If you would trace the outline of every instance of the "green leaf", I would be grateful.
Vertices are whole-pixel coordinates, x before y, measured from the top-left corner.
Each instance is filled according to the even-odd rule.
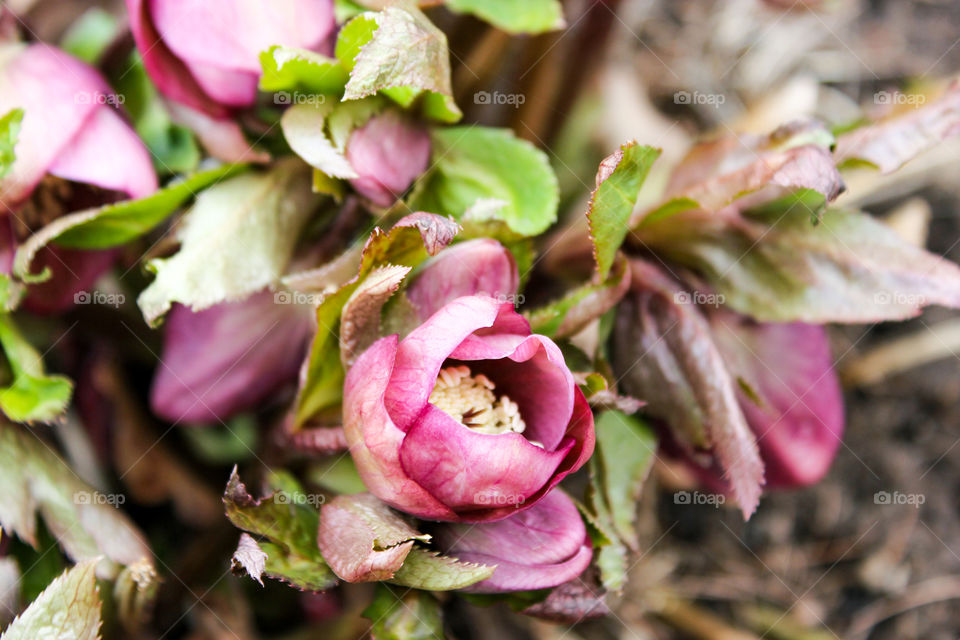
[[[341,94],[349,78],[348,72],[339,61],[312,51],[275,45],[260,54],[260,61],[263,71],[259,83],[259,88],[264,91],[273,92],[292,92],[296,91],[319,94]]]
[[[340,403],[345,372],[340,360],[340,324],[343,307],[376,265],[389,264],[401,267],[415,267],[448,244],[459,229],[457,225],[441,217],[428,214],[415,214],[400,221],[386,234],[376,227],[360,254],[357,274],[333,293],[326,296],[317,307],[318,330],[314,338],[306,365],[304,378],[295,402],[295,427],[301,426],[317,413]]]
[[[561,3],[557,0],[446,0],[446,5],[453,11],[472,14],[509,33],[518,34],[534,34],[562,29],[566,26]]]
[[[15,147],[18,140],[21,125],[24,114],[23,108],[16,108],[6,113],[0,120],[0,178],[5,177],[11,169],[15,160]]]
[[[5,534],[12,533],[35,547],[38,540],[37,512],[69,557],[78,562],[104,557],[98,567],[98,576],[105,578],[115,578],[121,566],[136,567],[144,577],[143,586],[148,587],[153,577],[152,555],[141,534],[127,517],[113,505],[122,502],[123,495],[99,493],[85,483],[37,436],[16,425],[0,422],[0,522]]]
[[[173,123],[159,94],[146,72],[140,54],[134,51],[129,57],[123,75],[113,79],[114,85],[124,100],[123,106],[130,115],[135,129],[150,151],[154,165],[160,174],[184,173],[194,171],[201,158],[200,151],[190,130]]]
[[[558,182],[545,154],[527,141],[516,138],[511,130],[471,125],[438,129],[433,132],[432,169],[420,178],[410,198],[410,209],[450,215],[459,219],[479,200],[495,200],[504,203],[499,209],[491,209],[488,214],[492,220],[502,220],[513,232],[522,236],[533,236],[544,232],[556,219],[559,199]]]
[[[0,640],[36,640],[45,639],[100,640],[101,604],[97,588],[95,569],[97,561],[87,561],[73,567],[54,580],[28,607],[25,611],[12,622],[0,636]]]
[[[410,107],[417,98],[424,96],[426,115],[447,122],[455,122],[463,116],[453,100],[451,87],[449,55],[446,36],[413,6],[407,9],[391,6],[379,12],[361,14],[345,25],[338,37],[336,56],[351,74],[345,88],[343,100],[354,100],[373,95],[380,91],[405,108]]]
[[[86,11],[71,23],[61,40],[61,48],[69,54],[86,62],[94,65],[118,35],[119,20],[112,14],[98,7],[94,7]]]
[[[640,420],[617,411],[605,411],[596,420],[596,452],[591,461],[591,470],[594,474],[594,481],[599,483],[600,495],[611,517],[611,523],[616,534],[632,549],[636,550],[640,547],[635,528],[636,505],[640,497],[643,484],[651,469],[656,456],[657,440],[652,430]]]
[[[599,283],[591,282],[572,289],[564,297],[545,306],[524,314],[530,322],[532,331],[555,338],[564,338],[575,334],[596,318],[601,316],[616,305],[626,293],[630,285],[630,272],[627,260],[621,256],[614,270],[605,281]]]
[[[281,118],[281,127],[285,138],[293,151],[314,168],[331,177],[346,179],[359,177],[345,156],[344,149],[337,147],[327,134],[326,127],[327,117],[335,106],[331,103],[297,104],[287,109]]]
[[[222,182],[200,194],[179,229],[180,251],[169,258],[152,260],[147,267],[156,273],[156,279],[139,295],[138,304],[148,323],[154,326],[175,301],[200,311],[221,302],[239,299],[278,282],[291,257],[301,229],[314,212],[318,198],[311,190],[311,175],[292,160],[275,164],[267,173],[247,173]]]
[[[613,265],[615,256],[629,230],[629,222],[640,190],[650,169],[660,154],[660,150],[647,146],[641,146],[633,141],[621,146],[618,151],[603,160],[596,177],[597,188],[592,193],[587,214],[600,279],[605,279]]]
[[[283,473],[270,478],[274,486],[282,485],[284,489],[279,489],[261,499],[254,499],[248,492],[234,468],[226,488],[224,499],[227,517],[238,528],[267,539],[258,543],[261,550],[267,554],[265,572],[269,577],[286,582],[301,589],[316,591],[327,589],[335,585],[337,581],[336,577],[324,561],[316,542],[316,535],[319,524],[319,514],[309,501],[300,497],[305,495],[291,475]]]
[[[45,226],[19,247],[14,260],[13,271],[16,276],[27,282],[40,281],[49,278],[49,273],[34,275],[30,270],[33,259],[38,251],[51,242],[64,247],[79,249],[102,249],[122,245],[150,231],[189,199],[208,186],[238,173],[246,167],[239,165],[227,165],[196,174],[170,184],[165,188],[149,196],[136,200],[131,200],[66,215]]]
[[[328,458],[311,466],[308,473],[308,481],[325,489],[337,494],[349,494],[362,493],[367,491],[351,456],[345,453],[338,456]]]
[[[496,567],[464,562],[414,546],[406,557],[403,564],[390,581],[394,584],[431,591],[443,591],[461,589],[488,578],[493,574]]]
[[[412,590],[398,591],[380,583],[377,588],[377,592],[372,602],[362,614],[372,622],[371,634],[374,640],[442,640],[446,637],[444,633],[440,605],[430,593]]]
[[[56,375],[49,376],[45,374],[41,355],[28,343],[15,324],[11,316],[6,313],[0,313],[0,341],[13,378],[7,385],[0,387],[0,409],[10,419],[16,422],[49,422],[62,415],[68,406],[72,392],[72,383],[67,377]]]

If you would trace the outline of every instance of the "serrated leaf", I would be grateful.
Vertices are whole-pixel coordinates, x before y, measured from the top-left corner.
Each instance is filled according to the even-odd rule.
[[[642,186],[650,169],[660,154],[660,150],[652,147],[638,145],[635,141],[621,145],[619,150],[607,157],[601,164],[596,177],[596,187],[591,196],[587,213],[599,278],[606,279],[613,265],[616,254],[629,230],[629,221]]]
[[[431,591],[442,591],[460,589],[491,577],[496,567],[472,563],[467,563],[413,546],[403,564],[390,581],[394,584]]]
[[[446,637],[443,628],[440,605],[432,595],[426,592],[410,590],[398,592],[381,583],[378,587],[373,602],[363,611],[363,616],[372,622],[371,635],[374,640],[442,640]]]
[[[6,533],[12,533],[31,545],[37,544],[37,513],[69,557],[78,562],[101,557],[105,558],[98,566],[98,576],[113,579],[121,566],[152,567],[152,556],[141,534],[127,517],[111,503],[119,501],[97,492],[86,484],[37,436],[16,425],[0,422],[0,524]]]
[[[349,367],[357,357],[380,337],[380,319],[383,306],[396,291],[411,268],[391,265],[386,265],[371,272],[359,285],[344,305],[341,315],[340,342],[341,360],[345,366]]]
[[[338,580],[325,562],[316,542],[316,534],[319,522],[319,514],[309,501],[297,497],[303,495],[298,483],[288,474],[275,475],[271,481],[278,490],[260,499],[254,499],[241,481],[234,467],[223,497],[227,518],[240,529],[267,539],[258,543],[259,548],[267,555],[263,572],[270,577],[287,582],[301,589],[317,591],[334,586]]]
[[[889,228],[865,213],[832,208],[825,210],[818,225],[809,224],[810,205],[804,200],[818,197],[808,192],[774,202],[746,213],[738,221],[721,220],[698,209],[637,231],[643,242],[666,258],[696,270],[718,293],[718,301],[757,320],[775,322],[798,321],[816,324],[832,322],[870,322],[902,319],[916,315],[926,305],[937,304],[949,307],[960,307],[960,270],[955,264],[909,244]]]
[[[0,178],[5,177],[12,167],[15,160],[15,147],[17,143],[24,112],[23,108],[16,108],[6,113],[0,120]]]
[[[340,324],[343,307],[374,267],[386,263],[402,267],[414,267],[439,251],[451,241],[459,229],[458,225],[442,217],[430,214],[418,213],[405,217],[386,233],[376,227],[359,255],[356,275],[322,300],[317,309],[318,330],[301,373],[301,383],[295,403],[294,420],[295,427],[301,426],[319,411],[340,403],[345,372],[340,360]]]
[[[260,54],[262,73],[259,83],[260,90],[271,92],[292,92],[297,91],[320,94],[341,94],[349,77],[347,71],[339,61],[312,51],[276,45]]]
[[[203,192],[185,217],[178,234],[181,244],[179,252],[169,258],[152,260],[147,266],[156,273],[156,279],[139,295],[138,304],[147,322],[153,326],[175,301],[198,311],[222,302],[238,300],[278,282],[290,259],[301,230],[314,211],[318,198],[311,190],[311,174],[290,162],[280,162],[267,173],[249,173],[226,180]]]
[[[563,9],[559,0],[446,0],[446,5],[453,11],[472,14],[509,33],[518,34],[535,34],[562,29],[567,25],[563,17]]]
[[[414,209],[454,216],[458,220],[479,201],[498,201],[498,207],[488,210],[489,220],[501,220],[515,233],[521,236],[534,236],[543,232],[556,220],[559,197],[558,181],[545,154],[530,143],[515,137],[511,130],[474,126],[458,126],[433,131],[432,169],[421,177],[410,197],[409,206]]]
[[[245,572],[253,579],[263,586],[262,576],[266,567],[266,563],[268,554],[261,549],[256,540],[246,533],[242,533],[238,542],[238,545],[231,559],[231,563],[235,569],[241,569]]]
[[[12,377],[8,385],[0,386],[0,409],[11,420],[18,422],[49,422],[61,416],[68,406],[72,393],[73,383],[65,376],[45,374],[41,355],[28,343],[15,324],[12,317],[6,313],[0,313],[0,340]]]
[[[47,639],[82,640],[100,640],[101,604],[98,592],[95,573],[96,561],[91,560],[76,565],[54,580],[6,629],[0,636],[0,640],[43,640]]]
[[[13,271],[16,276],[29,282],[45,279],[50,276],[31,274],[31,264],[38,251],[52,241],[61,246],[77,249],[104,249],[124,244],[151,230],[196,193],[219,181],[230,177],[245,169],[243,165],[226,165],[210,170],[201,172],[170,184],[165,188],[145,198],[127,201],[69,214],[58,219],[42,228],[19,247],[14,260]]]
[[[335,55],[351,73],[345,88],[343,100],[355,100],[381,92],[405,108],[410,107],[416,98],[423,97],[425,115],[447,122],[455,122],[463,116],[453,100],[450,76],[450,67],[446,36],[418,10],[412,6],[406,9],[390,6],[379,12],[361,14],[345,25],[338,36]]]
[[[555,338],[564,338],[575,334],[588,324],[614,307],[622,298],[629,288],[630,282],[630,274],[627,260],[621,256],[614,270],[605,281],[598,283],[591,282],[572,289],[562,298],[530,312],[524,314],[530,322],[533,332]]]

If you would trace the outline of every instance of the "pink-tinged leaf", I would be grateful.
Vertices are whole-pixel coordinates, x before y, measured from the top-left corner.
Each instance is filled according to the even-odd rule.
[[[614,336],[614,365],[627,392],[647,400],[650,414],[665,422],[675,438],[687,452],[709,451],[720,465],[745,518],[749,517],[757,506],[764,481],[764,470],[755,439],[747,424],[737,399],[735,382],[713,340],[707,320],[677,283],[650,263],[634,260],[631,264],[633,275],[632,290],[620,305]]]
[[[262,576],[264,572],[267,558],[267,554],[263,551],[255,540],[248,533],[242,533],[239,540],[237,548],[233,555],[231,560],[234,571],[242,570],[263,586]]]
[[[836,162],[841,165],[849,161],[870,163],[884,173],[891,173],[913,158],[947,138],[960,134],[960,82],[954,81],[942,96],[930,103],[897,110],[876,122],[853,130],[838,138],[835,153]]]
[[[371,494],[340,495],[322,507],[320,524],[317,541],[325,560],[339,577],[348,582],[366,582],[388,580],[398,571],[416,541],[426,542],[430,540],[430,536],[419,533],[396,512]]]
[[[820,326],[795,323],[787,324],[760,324],[733,313],[717,311],[709,316],[715,342],[732,374],[740,382],[738,396],[746,418],[757,439],[769,487],[805,486],[819,481],[828,470],[840,444],[844,428],[843,400],[842,391],[835,371],[825,330]]]
[[[723,137],[696,145],[681,162],[672,176],[666,192],[665,203],[643,214],[637,222],[641,225],[669,217],[681,203],[686,203],[686,208],[698,208],[711,212],[721,212],[735,202],[734,212],[772,200],[800,189],[812,190],[822,195],[828,203],[843,190],[843,181],[828,150],[833,137],[817,122],[796,122],[779,128],[767,136],[748,135]]]
[[[404,278],[410,272],[410,267],[388,265],[377,269],[364,279],[345,304],[341,315],[340,338],[341,360],[346,367],[350,366],[356,358],[361,353],[380,337],[380,319],[382,307],[397,290]]]
[[[544,600],[522,610],[523,614],[566,625],[576,624],[608,615],[610,610],[605,600],[606,592],[599,584],[594,570],[588,569],[583,576],[574,579],[555,587]]]

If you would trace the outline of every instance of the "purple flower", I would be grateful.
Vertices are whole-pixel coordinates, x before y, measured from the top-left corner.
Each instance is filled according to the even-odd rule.
[[[346,149],[346,155],[352,167],[359,177],[351,179],[350,183],[355,190],[378,206],[385,207],[392,205],[427,167],[431,148],[429,135],[425,127],[411,120],[395,109],[389,109],[373,117],[351,134]]]
[[[397,509],[426,519],[477,522],[498,520],[534,505],[568,474],[581,467],[594,449],[593,417],[584,397],[577,387],[558,347],[547,337],[531,334],[528,322],[502,299],[516,292],[516,269],[504,248],[490,241],[477,241],[447,249],[427,264],[408,292],[423,322],[402,339],[396,334],[378,340],[360,355],[346,377],[343,412],[346,439],[364,482],[373,494]]]
[[[58,216],[127,196],[138,199],[157,189],[157,180],[148,151],[115,107],[119,101],[99,73],[88,65],[47,45],[36,44],[23,47],[8,55],[0,69],[0,115],[20,107],[24,113],[15,149],[15,160],[8,174],[0,180],[0,191],[8,217],[0,223],[0,243],[4,269],[7,273],[17,244],[14,228],[36,227]],[[26,304],[33,310],[47,312],[60,311],[72,305],[76,293],[87,289],[113,263],[113,251],[83,251],[46,247],[38,253],[36,267],[50,267],[54,278],[32,289]]]
[[[545,495],[535,506],[500,521],[477,524],[443,524],[435,530],[438,545],[444,552],[461,560],[496,567],[492,577],[470,586],[467,590],[475,592],[500,592],[551,588],[574,579],[586,569],[592,559],[592,546],[581,517],[573,501],[558,488]]]
[[[151,388],[151,407],[156,414],[170,421],[209,422],[224,420],[241,411],[256,407],[285,384],[293,382],[305,356],[306,346],[314,326],[312,305],[277,304],[273,293],[264,290],[241,302],[221,304],[196,313],[180,305],[174,307],[167,319],[163,353]]]

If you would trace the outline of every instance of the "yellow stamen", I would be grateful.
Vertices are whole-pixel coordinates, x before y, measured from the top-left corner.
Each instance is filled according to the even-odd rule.
[[[477,432],[488,434],[499,434],[511,432],[522,433],[526,426],[519,413],[519,406],[504,394],[497,398],[494,392],[495,385],[483,374],[471,375],[469,368],[465,366],[447,367],[440,371],[434,388],[429,398],[430,403],[465,426]]]

